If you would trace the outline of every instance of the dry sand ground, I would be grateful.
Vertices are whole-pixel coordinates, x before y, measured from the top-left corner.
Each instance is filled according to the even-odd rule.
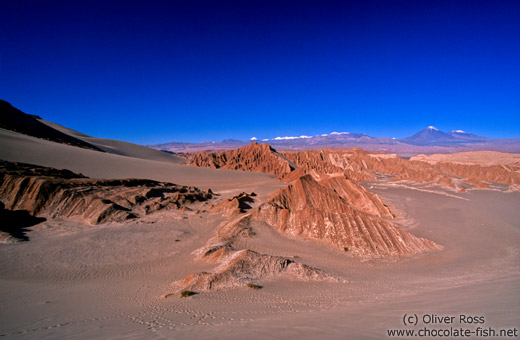
[[[443,251],[408,259],[363,261],[354,259],[342,252],[315,243],[288,239],[267,228],[257,227],[257,237],[244,241],[248,248],[273,255],[294,256],[300,261],[346,279],[349,283],[298,282],[279,280],[260,282],[265,288],[259,290],[243,289],[198,294],[189,298],[181,298],[176,295],[166,299],[160,297],[172,291],[171,283],[190,273],[211,270],[213,265],[191,261],[191,251],[205,244],[222,218],[217,215],[170,211],[150,215],[141,220],[128,223],[91,226],[68,221],[50,220],[31,228],[29,242],[0,246],[0,337],[8,339],[244,339],[377,339],[386,338],[386,329],[403,328],[401,321],[403,314],[480,315],[485,317],[485,327],[508,328],[520,326],[520,194],[478,190],[446,196],[441,189],[431,192],[383,183],[367,183],[368,187],[404,213],[400,221],[401,225],[418,236],[428,238],[444,246]],[[67,168],[94,177],[143,177],[215,189],[225,197],[243,190],[260,192],[259,201],[282,185],[266,175],[183,167],[177,164],[98,153],[34,139],[1,130],[1,159]]]

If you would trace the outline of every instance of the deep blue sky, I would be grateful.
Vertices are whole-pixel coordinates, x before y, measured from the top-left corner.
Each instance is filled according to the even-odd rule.
[[[119,139],[143,144],[176,141],[266,138],[279,136],[310,135],[340,131],[359,132],[374,136],[406,137],[429,125],[445,130],[460,129],[491,137],[520,137],[520,1],[336,1],[176,1],[5,1],[0,2],[0,98],[27,112],[94,136]]]

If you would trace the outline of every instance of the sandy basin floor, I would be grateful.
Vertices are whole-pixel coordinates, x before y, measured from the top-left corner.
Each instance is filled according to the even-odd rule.
[[[344,253],[315,243],[288,239],[260,225],[256,237],[242,242],[241,246],[275,255],[296,256],[298,260],[349,280],[348,283],[295,282],[287,280],[264,281],[262,290],[239,289],[231,291],[202,293],[189,298],[172,297],[164,299],[160,296],[171,291],[171,283],[189,273],[210,270],[214,265],[192,262],[190,252],[205,243],[221,220],[219,216],[186,212],[170,212],[151,215],[136,223],[90,226],[64,221],[48,221],[31,229],[29,242],[0,246],[0,337],[8,339],[244,339],[376,339],[387,338],[386,329],[403,329],[403,314],[472,315],[485,317],[484,327],[505,328],[520,328],[520,193],[506,193],[491,191],[473,191],[451,197],[433,193],[375,184],[372,190],[405,213],[400,222],[404,228],[419,236],[430,238],[446,248],[442,251],[408,259],[365,261],[356,260]],[[462,325],[458,323],[445,326],[464,327],[474,330],[477,325]]]

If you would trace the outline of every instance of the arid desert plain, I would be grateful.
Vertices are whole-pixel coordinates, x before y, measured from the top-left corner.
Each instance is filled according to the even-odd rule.
[[[57,133],[43,140],[23,132],[0,129],[0,193],[2,224],[0,251],[0,338],[10,339],[390,339],[389,330],[470,330],[470,338],[483,338],[476,328],[505,333],[492,338],[516,338],[520,324],[520,155],[486,151],[401,158],[396,155],[352,149],[328,149],[284,152],[256,143],[234,150],[177,156],[128,143],[90,137],[49,122],[34,119]],[[61,134],[86,143],[80,146],[56,137]],[[418,317],[417,324],[403,324],[410,317]],[[420,338],[416,335],[393,338]]]

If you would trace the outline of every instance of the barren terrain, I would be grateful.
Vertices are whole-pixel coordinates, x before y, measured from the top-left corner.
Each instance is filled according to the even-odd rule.
[[[268,147],[254,144],[229,155],[200,154],[194,158],[198,166],[180,164],[177,158],[169,159],[128,144],[98,140],[68,131],[77,138],[88,138],[89,145],[111,147],[103,152],[53,142],[1,129],[0,160],[25,164],[2,163],[2,210],[9,214],[22,211],[37,219],[19,228],[25,238],[4,237],[0,249],[0,336],[9,339],[237,339],[241,338],[376,339],[387,337],[387,329],[402,328],[403,314],[477,315],[486,317],[484,327],[510,328],[519,326],[520,280],[520,197],[516,156],[471,155],[433,156],[408,161],[393,155],[352,150],[331,150],[279,153]],[[191,290],[196,294],[181,298],[181,290]],[[77,206],[86,202],[90,213]]]

